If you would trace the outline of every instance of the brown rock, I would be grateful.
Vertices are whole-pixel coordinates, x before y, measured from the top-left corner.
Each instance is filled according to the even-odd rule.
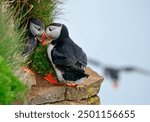
[[[43,81],[43,77],[36,74],[35,77],[36,75],[36,86],[32,86],[31,90],[29,94],[29,99],[28,97],[29,101],[28,104],[44,104],[50,102],[48,103],[55,102],[65,100],[65,96],[66,88],[61,86],[55,86],[48,82],[44,80]]]
[[[18,69],[16,69],[15,74],[24,84],[28,86],[28,87],[30,90],[32,85],[36,85],[36,81],[35,76],[31,75],[28,73],[22,70],[22,67],[18,67]]]
[[[36,87],[32,88],[32,90],[30,94],[29,103],[30,104],[38,104],[51,103],[59,101],[65,100],[65,87],[54,86],[49,88],[46,87],[42,88],[43,87],[38,87],[40,88]]]
[[[67,87],[66,98],[68,100],[75,100],[86,99],[91,97],[97,95],[100,89],[101,83],[103,80],[104,79],[100,76],[90,68],[86,68],[85,70],[88,75],[89,73],[89,76],[83,83],[79,85],[75,88]]]
[[[74,104],[76,105],[85,104],[89,105],[94,104],[99,104],[99,98],[97,97],[95,97],[98,93],[100,89],[101,83],[103,80],[104,79],[95,72],[89,68],[86,68],[85,70],[88,75],[89,73],[89,77],[83,83],[79,85],[75,88],[63,86],[55,86],[44,80],[43,79],[41,76],[36,75],[36,86],[32,86],[31,90],[29,94],[29,100],[28,104],[52,104],[66,104],[70,105]]]
[[[95,96],[87,99],[74,101],[67,101],[67,100],[54,103],[50,103],[50,104],[55,105],[99,105],[100,103],[100,98],[97,96]]]

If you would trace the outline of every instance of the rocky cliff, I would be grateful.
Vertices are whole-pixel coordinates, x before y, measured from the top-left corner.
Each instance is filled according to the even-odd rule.
[[[79,85],[75,88],[64,86],[55,86],[44,80],[43,79],[42,77],[38,76],[36,76],[36,85],[31,87],[30,93],[29,93],[27,105],[28,104],[34,105],[39,104],[37,105],[45,104],[64,105],[96,105],[100,104],[100,99],[97,95],[99,92],[103,78],[100,76],[90,68],[86,68],[85,70],[88,75],[89,73],[89,77],[83,83]]]

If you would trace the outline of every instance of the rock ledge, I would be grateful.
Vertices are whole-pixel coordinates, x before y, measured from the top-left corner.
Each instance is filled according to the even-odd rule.
[[[99,92],[101,86],[102,80],[103,82],[103,77],[100,76],[90,68],[88,66],[85,70],[88,75],[89,73],[89,76],[83,83],[79,85],[75,88],[64,86],[55,86],[46,81],[41,78],[43,77],[37,76],[36,79],[37,83],[36,86],[32,86],[30,93],[29,92],[28,102],[27,104],[35,105],[38,104],[38,105],[45,104],[64,105],[96,105],[100,104],[100,99],[97,95]]]

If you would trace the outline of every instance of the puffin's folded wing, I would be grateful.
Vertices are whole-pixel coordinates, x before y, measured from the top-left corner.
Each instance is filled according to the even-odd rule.
[[[82,49],[81,49],[79,53],[78,51],[78,57],[77,55],[78,61],[83,67],[86,67],[87,63],[87,57],[85,53],[84,53]]]
[[[74,55],[70,55],[67,53],[65,54],[58,52],[55,48],[52,52],[52,59],[55,65],[58,66],[56,65],[63,66],[70,66],[74,65],[77,61]]]
[[[28,54],[32,53],[32,51],[36,48],[37,44],[37,40],[35,38],[31,37],[29,37],[26,41],[24,45],[24,49],[22,53],[23,56],[30,55]]]

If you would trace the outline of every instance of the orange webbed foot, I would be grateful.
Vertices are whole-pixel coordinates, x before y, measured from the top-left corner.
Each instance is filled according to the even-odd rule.
[[[54,76],[55,75],[53,75],[49,73],[48,75],[44,77],[44,79],[51,83],[57,85],[55,84],[59,84],[57,80]]]
[[[59,83],[54,75],[49,73],[48,75],[44,77],[44,79],[51,83],[55,85],[62,86],[75,87],[78,85],[74,83],[68,83],[62,84],[64,83]]]
[[[72,83],[67,83],[64,85],[71,87],[77,87],[78,84]]]

